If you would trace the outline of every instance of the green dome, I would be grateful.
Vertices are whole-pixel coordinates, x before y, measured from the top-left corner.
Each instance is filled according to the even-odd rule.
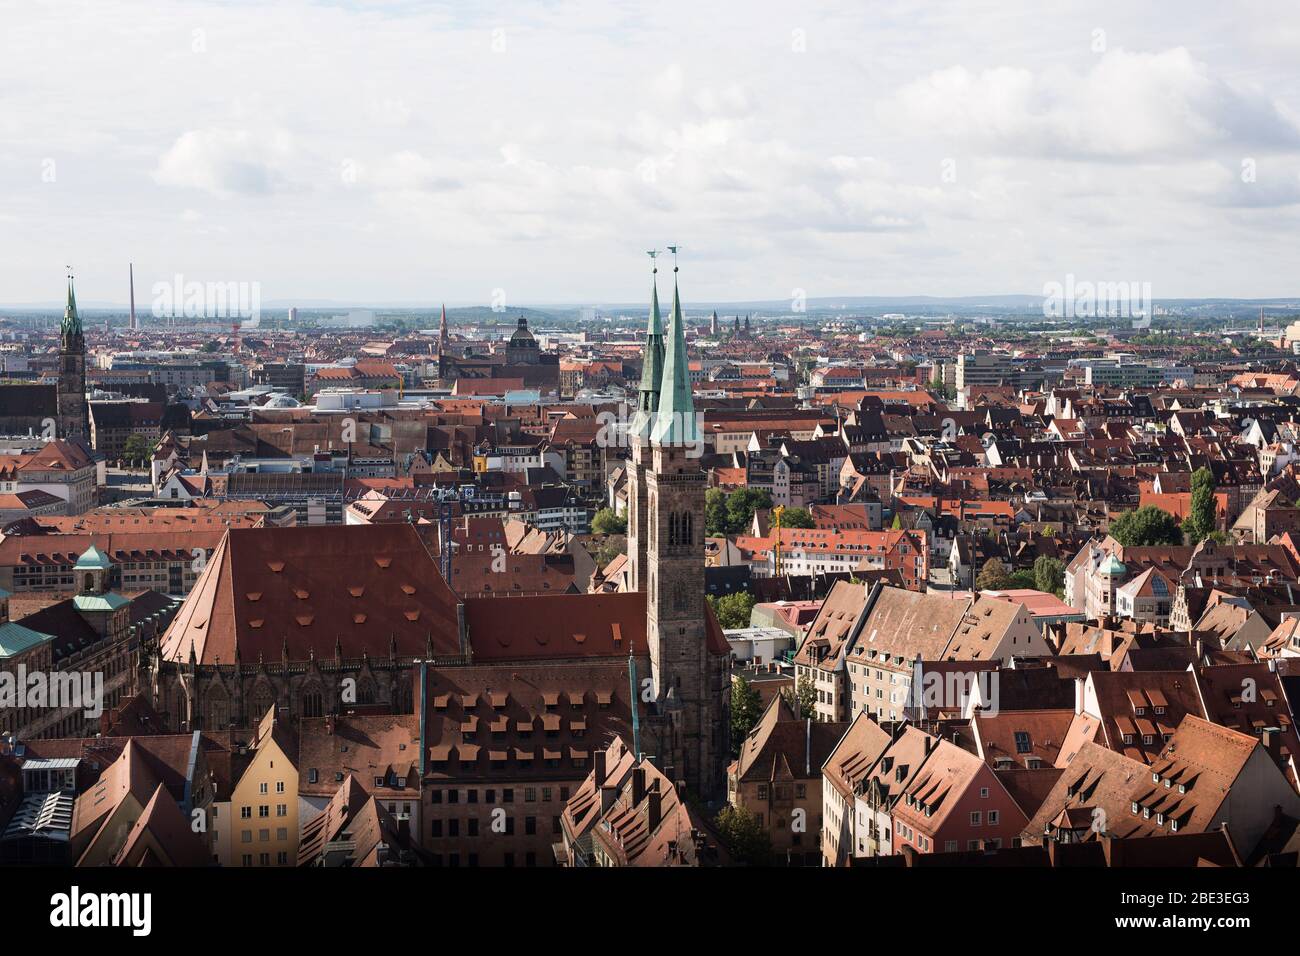
[[[1127,570],[1125,565],[1112,553],[1101,565],[1099,569],[1100,573],[1104,575],[1119,576],[1126,574]]]
[[[111,567],[111,563],[105,554],[92,544],[79,558],[75,566],[75,570],[92,570],[96,569],[107,570]]]

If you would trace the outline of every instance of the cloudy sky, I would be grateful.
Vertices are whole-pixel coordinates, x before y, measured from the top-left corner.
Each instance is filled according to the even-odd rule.
[[[138,297],[157,279],[260,282],[262,300],[489,303],[496,289],[508,304],[637,301],[646,291],[645,249],[680,243],[685,298],[729,300],[847,295],[1040,293],[1050,280],[1150,281],[1154,297],[1300,295],[1300,23],[1292,2],[1150,4],[1091,2],[766,2],[287,2],[0,2],[0,303],[56,300],[66,263],[74,264],[83,300],[125,302],[127,260],[135,260]]]

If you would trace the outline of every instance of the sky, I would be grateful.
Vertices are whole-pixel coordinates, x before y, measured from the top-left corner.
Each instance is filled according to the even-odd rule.
[[[461,305],[636,302],[647,297],[647,250],[678,244],[684,300],[723,301],[861,295],[1041,294],[1050,281],[1147,282],[1154,298],[1300,296],[1300,19],[1291,0],[1233,3],[839,1],[581,2],[42,2],[0,0],[0,303],[57,303],[70,264],[83,302],[125,303],[128,261],[134,262],[138,304],[158,281],[257,283],[262,301],[410,302]]]

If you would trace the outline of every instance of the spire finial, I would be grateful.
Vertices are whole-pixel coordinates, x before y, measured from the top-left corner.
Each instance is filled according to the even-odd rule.
[[[657,257],[659,254],[659,250],[655,249],[648,250],[646,254],[650,257],[652,264],[652,274],[657,274]]]
[[[670,245],[666,247],[672,255],[674,264],[673,269],[674,274],[678,272],[677,260],[678,246],[676,245]]]

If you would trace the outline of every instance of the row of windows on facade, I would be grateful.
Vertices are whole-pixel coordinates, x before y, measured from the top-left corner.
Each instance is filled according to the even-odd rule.
[[[457,818],[449,819],[434,819],[430,821],[430,835],[434,838],[448,837],[453,838],[462,836],[461,821]],[[494,823],[487,828],[494,835],[512,835],[516,834],[515,817],[507,817],[502,820],[503,829],[497,831]],[[480,836],[480,820],[476,818],[467,818],[464,836],[475,837]],[[527,815],[524,819],[524,835],[537,835],[537,817]],[[561,816],[552,816],[551,834],[557,835],[562,833]]]
[[[276,866],[286,866],[290,863],[287,851],[279,851],[276,855]],[[271,866],[270,853],[260,853],[258,856],[258,866]],[[244,867],[253,867],[253,854],[243,854],[241,857],[241,865]]]

